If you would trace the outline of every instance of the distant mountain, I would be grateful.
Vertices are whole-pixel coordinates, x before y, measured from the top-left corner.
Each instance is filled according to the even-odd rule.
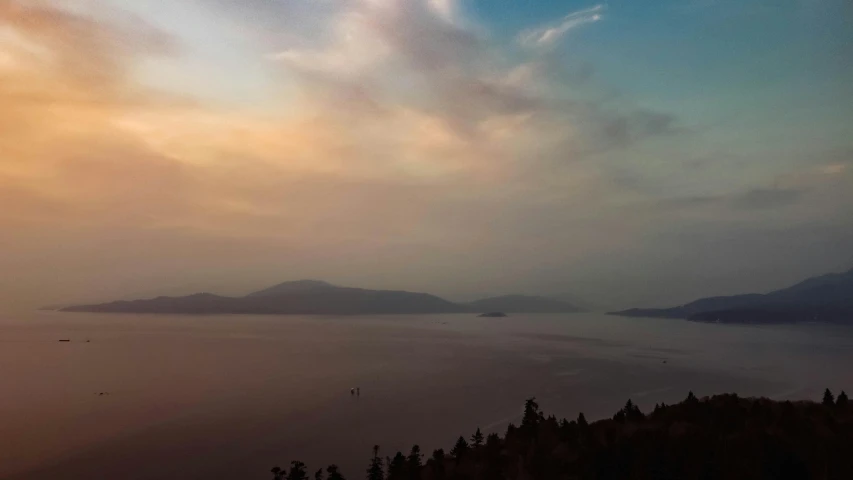
[[[332,290],[341,288],[324,281],[312,280],[299,280],[284,282],[276,285],[256,292],[251,293],[246,297],[261,297],[278,296],[283,294],[306,293],[313,293]]]
[[[489,312],[524,313],[569,313],[582,311],[570,303],[547,297],[519,295],[505,295],[503,296],[494,297],[478,300],[467,305],[476,311]]]
[[[750,294],[704,298],[681,306],[669,308],[650,309],[636,308],[610,313],[616,315],[638,317],[683,318],[698,321],[728,323],[786,323],[806,321],[819,321],[835,323],[853,323],[853,270],[845,272],[829,274],[807,279],[790,287],[764,294]]]
[[[335,286],[325,282],[301,280],[303,281],[287,282],[241,297],[229,297],[203,293],[180,297],[160,297],[149,299],[67,307],[61,310],[67,312],[148,313],[163,314],[393,314],[426,313],[454,313],[471,312],[468,308],[428,294],[401,291],[373,290]]]
[[[234,297],[203,293],[177,297],[160,296],[156,298],[85,305],[69,306],[57,309],[66,312],[145,313],[160,314],[393,314],[501,312],[514,313],[560,313],[581,311],[573,305],[563,301],[545,297],[510,295],[479,300],[470,304],[454,303],[430,294],[385,290],[374,290],[337,286],[320,280],[299,280],[285,282],[254,292],[242,297]]]

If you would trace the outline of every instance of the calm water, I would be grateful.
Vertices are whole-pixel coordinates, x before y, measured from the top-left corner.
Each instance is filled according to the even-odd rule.
[[[479,426],[488,431],[502,431],[509,421],[518,421],[524,398],[535,395],[546,412],[574,418],[580,410],[593,419],[613,414],[630,397],[646,411],[657,402],[682,400],[690,388],[700,396],[727,391],[778,398],[819,398],[824,387],[853,391],[853,328],[812,325],[763,327],[705,325],[676,320],[628,319],[595,314],[517,315],[503,319],[482,319],[466,315],[350,317],[170,316],[63,314],[48,312],[0,318],[0,478],[12,480],[59,478],[67,480],[106,478],[139,479],[268,479],[270,467],[300,458],[315,468],[335,461],[348,477],[361,478],[373,444],[380,444],[387,455],[418,442],[428,455],[436,447],[449,448],[458,434],[468,435]],[[348,391],[360,385],[362,396],[353,399]]]

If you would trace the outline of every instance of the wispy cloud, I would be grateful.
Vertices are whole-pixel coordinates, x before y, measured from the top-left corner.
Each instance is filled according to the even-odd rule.
[[[523,31],[518,37],[518,41],[523,45],[529,47],[540,47],[549,46],[555,44],[569,32],[583,25],[600,21],[603,17],[604,6],[600,4],[593,7],[573,12],[562,18],[559,23],[546,25]]]
[[[435,272],[399,286],[433,291],[449,275],[477,285],[483,277],[523,278],[533,265],[570,265],[634,247],[636,237],[694,222],[770,222],[811,221],[817,210],[823,219],[850,218],[850,148],[837,147],[789,179],[770,182],[692,141],[702,134],[684,125],[691,118],[636,104],[629,95],[601,94],[609,79],[585,82],[594,65],[582,68],[583,59],[548,49],[575,28],[599,20],[609,9],[601,5],[575,12],[517,37],[530,50],[507,50],[497,36],[466,18],[458,0],[326,0],[322,1],[216,0],[188,3],[220,6],[198,17],[199,26],[244,33],[246,43],[234,48],[245,64],[276,86],[262,96],[263,103],[216,103],[182,87],[161,92],[138,73],[162,58],[182,67],[199,55],[189,37],[129,17],[62,7],[52,0],[0,0],[0,231],[9,232],[0,251],[0,271],[29,271],[33,295],[43,295],[45,285],[74,284],[83,291],[144,270],[184,282],[224,267],[223,258],[233,259],[235,272],[267,267],[271,279],[285,270],[299,276],[327,276],[334,281],[361,270],[404,280],[410,271]],[[143,252],[111,239],[110,258],[90,246],[98,239],[132,238]],[[682,156],[711,156],[703,169],[684,170]],[[92,272],[89,284],[56,277],[55,271]],[[223,55],[222,75],[241,82],[249,72],[227,67],[230,55]],[[687,196],[652,208],[659,196]],[[67,232],[75,232],[79,249],[68,248]],[[223,15],[208,25],[204,18]]]

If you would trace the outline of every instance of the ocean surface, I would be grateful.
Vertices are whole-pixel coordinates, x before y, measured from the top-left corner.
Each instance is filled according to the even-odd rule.
[[[270,467],[299,459],[307,462],[310,471],[337,462],[348,478],[363,478],[374,443],[380,445],[384,456],[418,443],[427,456],[437,447],[449,449],[459,435],[469,436],[476,429],[502,432],[509,422],[519,422],[524,399],[535,395],[545,412],[574,419],[581,410],[590,420],[612,415],[629,397],[647,412],[658,402],[680,402],[692,389],[698,396],[726,392],[783,399],[819,399],[824,388],[853,390],[853,328],[821,325],[740,326],[693,323],[681,320],[622,318],[590,313],[555,315],[516,315],[506,318],[479,318],[469,315],[427,315],[323,317],[282,316],[152,316],[40,312],[0,317],[0,480],[182,479],[268,480]],[[349,394],[357,385],[362,395]]]

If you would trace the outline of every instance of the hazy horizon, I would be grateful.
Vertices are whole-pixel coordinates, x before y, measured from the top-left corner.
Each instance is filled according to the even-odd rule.
[[[346,286],[426,292],[457,301],[502,294],[568,295],[603,308],[678,305],[703,296],[771,291],[817,275],[853,268],[853,8],[847,0],[699,0],[636,2],[437,0],[0,0],[0,309],[29,309],[54,304],[211,292],[235,296],[288,280],[315,278]]]

